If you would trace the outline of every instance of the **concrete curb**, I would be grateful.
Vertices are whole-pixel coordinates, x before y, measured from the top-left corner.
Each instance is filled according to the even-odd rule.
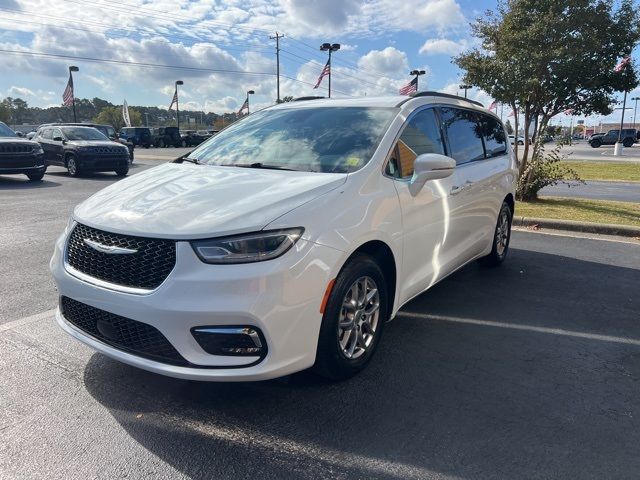
[[[603,224],[554,219],[538,218],[533,218],[514,216],[513,221],[513,226],[522,227],[531,227],[536,226],[542,228],[591,233],[631,237],[640,237],[640,227],[629,226],[625,225]]]

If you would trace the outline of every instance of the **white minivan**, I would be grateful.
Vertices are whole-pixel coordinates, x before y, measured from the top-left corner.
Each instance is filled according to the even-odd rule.
[[[476,259],[487,265],[499,265],[508,253],[517,174],[516,162],[500,119],[476,102],[437,92],[422,92],[411,97],[344,99],[303,99],[264,109],[240,120],[178,160],[152,168],[107,187],[78,206],[58,242],[50,265],[61,296],[56,320],[65,331],[96,350],[119,361],[160,374],[195,380],[233,381],[270,379],[312,367],[319,373],[333,379],[344,379],[362,370],[374,354],[385,325],[403,305],[461,267]]]

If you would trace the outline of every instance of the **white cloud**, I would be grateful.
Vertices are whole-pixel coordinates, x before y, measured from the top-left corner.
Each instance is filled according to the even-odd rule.
[[[419,51],[419,53],[427,55],[447,55],[454,56],[459,54],[468,48],[469,43],[464,39],[456,41],[443,38],[437,39],[428,39],[422,46]]]
[[[395,77],[399,75],[403,75],[408,68],[408,61],[406,53],[403,52],[394,47],[387,47],[382,50],[372,50],[360,58],[357,65],[364,70],[368,70]]]
[[[21,87],[13,86],[9,88],[8,92],[10,96],[19,97],[25,97],[34,96],[35,94],[33,91],[27,88]]]

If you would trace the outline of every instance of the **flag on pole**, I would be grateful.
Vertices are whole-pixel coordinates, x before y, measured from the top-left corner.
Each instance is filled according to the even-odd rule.
[[[174,104],[177,104],[178,100],[178,97],[177,86],[173,96],[171,103],[168,109],[171,110]]]
[[[417,92],[417,87],[418,81],[417,77],[413,79],[410,82],[399,89],[399,94],[402,95],[409,95],[413,93]]]
[[[563,111],[565,112],[562,112],[566,115],[573,115],[574,111],[575,110],[570,108]]]
[[[511,117],[514,117],[516,114],[515,110],[512,110],[510,114],[507,116]]]
[[[321,73],[317,81],[317,82],[313,88],[316,89],[319,87],[324,77],[330,74],[330,69],[331,69],[330,65],[330,61],[328,60]]]
[[[74,101],[73,79],[70,72],[70,74],[69,79],[66,87],[63,93],[63,103],[65,106],[69,106],[73,105]]]
[[[248,99],[248,97],[244,102],[239,110],[236,114],[236,117],[238,117],[242,116],[242,112],[245,110],[248,110],[249,106]]]
[[[131,122],[128,109],[128,105],[125,98],[123,102],[122,113],[124,122],[126,127],[131,127]]]
[[[498,104],[497,101],[494,101],[489,105],[488,110],[490,111],[494,109],[495,109],[497,113],[497,108]]]
[[[626,68],[631,62],[631,58],[632,57],[628,56],[624,58],[623,58],[614,69],[614,72],[619,73],[623,72]]]

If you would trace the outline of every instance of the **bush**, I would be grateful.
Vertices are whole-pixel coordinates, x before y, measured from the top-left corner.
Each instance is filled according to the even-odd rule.
[[[566,160],[569,156],[561,153],[562,147],[566,144],[561,141],[557,143],[553,149],[546,154],[543,143],[537,140],[534,149],[534,153],[530,160],[525,170],[520,175],[517,185],[516,196],[518,200],[525,201],[531,201],[536,199],[539,191],[544,187],[561,183],[567,184],[569,187],[585,183],[574,170],[562,164],[562,160]]]

